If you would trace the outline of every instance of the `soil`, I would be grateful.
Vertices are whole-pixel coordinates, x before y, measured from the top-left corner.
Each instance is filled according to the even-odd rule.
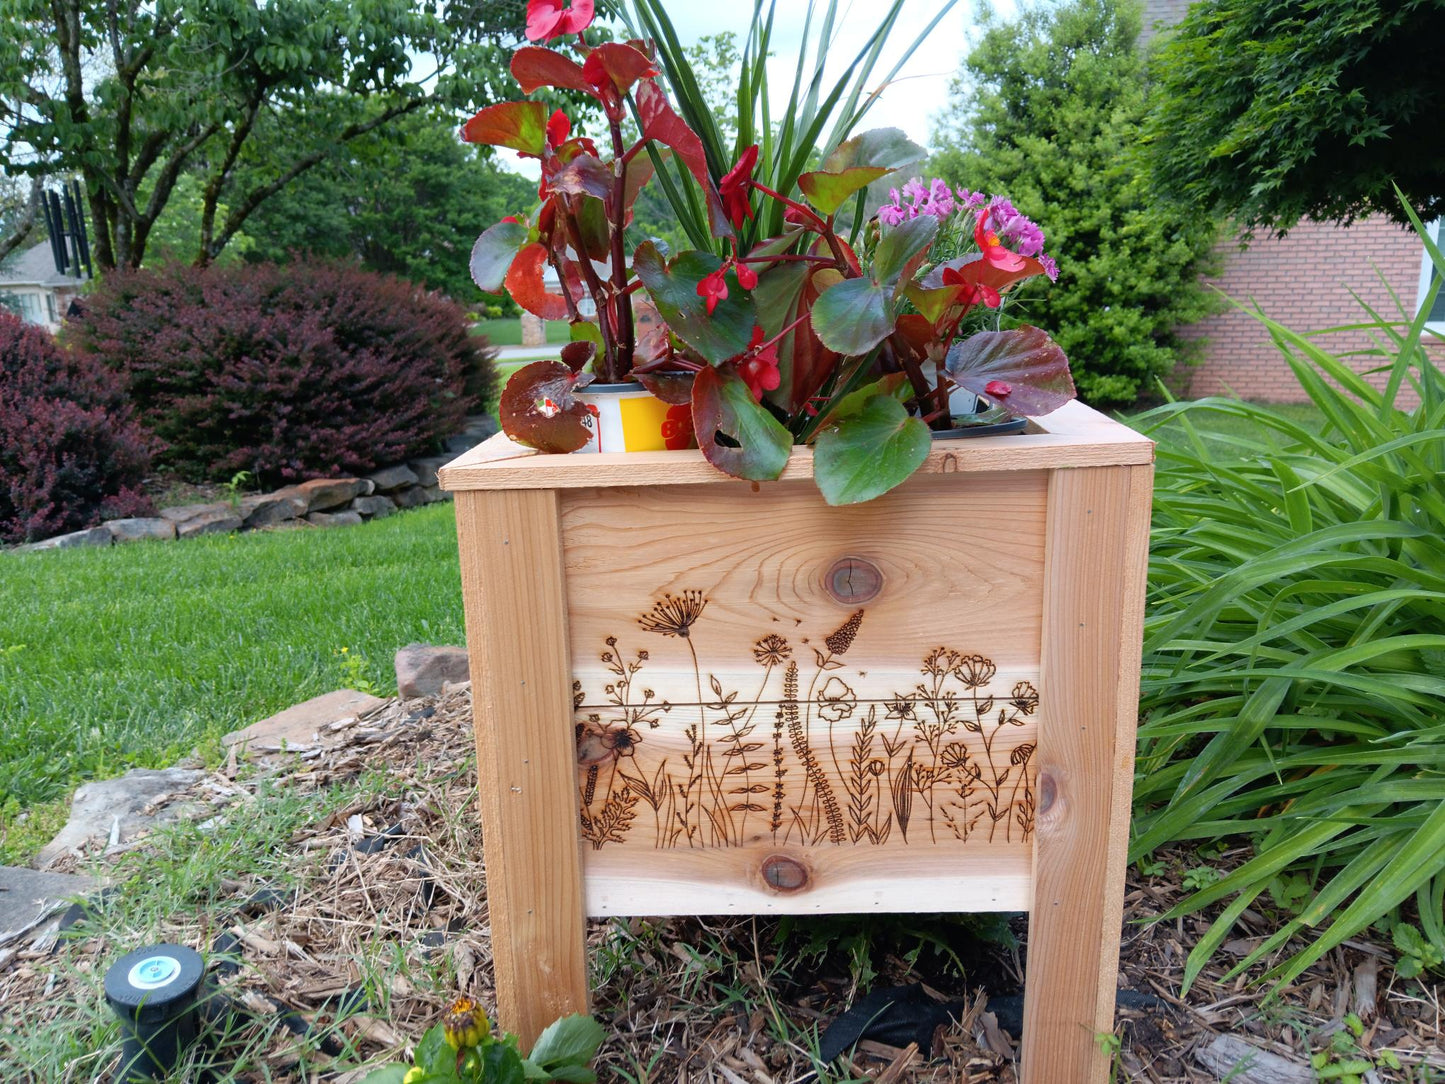
[[[248,879],[229,886],[239,904],[229,928],[177,913],[164,932],[210,957],[225,995],[259,1014],[289,1020],[265,1055],[269,1080],[353,1084],[366,1073],[352,1069],[297,1072],[297,1033],[336,1024],[368,1062],[396,1057],[438,1019],[450,997],[466,992],[493,1006],[485,884],[475,798],[469,688],[462,684],[434,700],[389,701],[311,750],[264,757],[255,769],[231,760],[191,796],[242,815],[261,778],[318,794],[380,766],[388,770],[386,792],[329,814],[280,844],[278,859],[299,876],[300,889],[283,897]],[[913,1026],[859,1042],[829,1070],[835,1080],[1016,1082],[1018,1013],[1027,955],[1027,923],[1023,917],[868,916],[799,923],[765,918],[677,918],[598,921],[589,926],[597,1016],[609,1030],[598,1064],[601,1079],[769,1084],[814,1080],[816,1036],[858,999],[881,987],[914,986]],[[1424,1081],[1445,1077],[1439,987],[1394,975],[1392,950],[1367,940],[1348,941],[1281,990],[1224,973],[1271,928],[1272,915],[1246,910],[1241,927],[1185,994],[1180,993],[1185,958],[1208,926],[1209,915],[1155,921],[1185,894],[1178,882],[1183,868],[1200,864],[1195,853],[1157,854],[1148,876],[1131,867],[1119,975],[1116,1078],[1157,1083],[1218,1081],[1222,1075],[1205,1067],[1203,1053],[1223,1035],[1281,1057],[1311,1081],[1310,1056],[1324,1050],[1334,1066],[1356,1056],[1376,1065],[1365,1081]],[[74,962],[114,951],[83,935],[83,921],[70,937],[0,947],[0,1005],[17,1027],[70,1013],[89,989]],[[391,979],[386,1012],[359,1003],[359,960],[391,952],[445,962],[450,989]],[[1211,859],[1223,869],[1247,857],[1240,847]],[[1344,1031],[1351,1012],[1363,1023],[1359,1037]],[[1388,1050],[1405,1068],[1386,1068]]]

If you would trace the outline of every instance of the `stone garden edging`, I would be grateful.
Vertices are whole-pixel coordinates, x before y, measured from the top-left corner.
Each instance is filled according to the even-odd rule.
[[[263,529],[352,526],[406,509],[452,499],[438,487],[436,470],[459,454],[495,433],[495,423],[490,416],[468,417],[465,431],[443,442],[448,454],[416,458],[380,469],[364,477],[319,478],[286,486],[269,493],[246,495],[235,500],[165,507],[152,517],[130,517],[104,521],[101,525],[13,547],[14,552],[35,551],[109,545],[137,541],[170,541],[203,535]]]

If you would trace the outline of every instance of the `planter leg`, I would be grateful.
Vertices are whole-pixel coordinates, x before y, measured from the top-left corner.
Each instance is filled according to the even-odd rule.
[[[479,792],[499,1024],[518,1035],[524,1052],[548,1024],[561,1015],[589,1012],[582,870],[576,788],[576,757],[564,580],[556,493],[548,489],[457,492],[456,504],[478,758]]]
[[[1111,1060],[1095,1039],[1113,1031],[1135,738],[1152,466],[1057,469],[1050,481],[1046,556],[1038,754],[1040,799],[1035,849],[1024,1011],[1022,1066],[1024,1084],[1104,1084]]]

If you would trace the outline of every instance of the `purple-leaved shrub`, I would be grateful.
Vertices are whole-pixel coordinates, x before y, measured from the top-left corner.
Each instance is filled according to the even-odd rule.
[[[0,540],[15,542],[31,541],[95,525],[101,518],[139,514],[150,509],[138,487],[150,465],[151,447],[146,435],[134,421],[119,381],[92,361],[61,349],[47,332],[0,311]]]
[[[163,460],[189,479],[227,479],[236,471],[249,470],[266,483],[364,471],[437,450],[438,440],[460,430],[465,415],[492,392],[492,354],[469,331],[464,310],[450,301],[397,278],[369,273],[353,266],[304,261],[288,265],[178,266],[109,275],[66,331],[76,349],[114,372],[132,398],[139,420],[164,443]]]

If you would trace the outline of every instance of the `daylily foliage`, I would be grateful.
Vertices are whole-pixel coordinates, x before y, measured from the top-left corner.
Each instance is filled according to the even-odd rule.
[[[1017,414],[1047,414],[1073,396],[1064,353],[1038,328],[1000,329],[996,315],[1010,289],[1028,276],[1057,271],[1042,253],[1043,234],[1004,200],[911,180],[882,212],[864,222],[868,186],[922,160],[924,152],[897,129],[867,130],[837,143],[816,169],[791,175],[793,191],[777,191],[758,179],[760,145],[752,143],[721,164],[675,107],[660,82],[658,54],[649,40],[588,43],[592,0],[530,0],[526,37],[560,44],[519,48],[510,68],[525,94],[551,88],[583,92],[596,100],[607,128],[605,141],[578,134],[570,117],[531,99],[488,106],[461,128],[465,140],[510,148],[542,163],[538,206],[486,230],[472,254],[473,277],[489,293],[505,287],[521,307],[543,318],[571,320],[576,340],[597,340],[584,353],[569,346],[561,361],[530,364],[513,376],[502,399],[502,425],[511,438],[548,452],[572,451],[586,441],[585,408],[573,394],[588,383],[638,380],[669,403],[689,402],[700,449],[717,468],[742,479],[778,478],[795,443],[816,444],[815,479],[830,504],[868,500],[900,484],[921,464],[931,445],[930,431],[956,425],[949,394],[962,387]],[[672,254],[650,240],[628,250],[625,236],[637,195],[668,159],[667,194],[707,217],[713,249]],[[645,303],[651,330],[639,338],[634,306]],[[782,223],[782,233],[757,239],[762,222]],[[634,118],[638,139],[624,137],[626,119]],[[595,326],[582,313],[587,299],[595,304]],[[678,191],[677,182],[696,185],[697,196]]]

